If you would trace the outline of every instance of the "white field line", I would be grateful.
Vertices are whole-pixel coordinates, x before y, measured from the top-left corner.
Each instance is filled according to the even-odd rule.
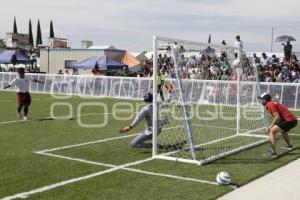
[[[132,137],[139,134],[133,134],[135,135],[130,135],[119,137],[111,138],[95,141],[73,145],[69,145],[67,146],[44,150],[33,152],[38,154],[67,160],[80,162],[92,165],[96,165],[100,166],[109,167],[110,169],[84,176],[67,180],[60,182],[41,187],[27,192],[20,193],[10,196],[5,197],[1,200],[9,200],[19,198],[26,198],[30,195],[47,191],[58,187],[88,179],[103,175],[109,173],[119,170],[124,170],[148,175],[165,177],[170,178],[187,181],[191,181],[205,184],[218,185],[216,182],[212,182],[210,181],[191,178],[182,177],[173,175],[159,173],[146,171],[137,169],[128,168],[128,167],[144,163],[152,160],[155,158],[150,158],[118,166],[116,165],[102,163],[98,162],[90,161],[78,158],[74,158],[55,154],[49,153],[50,152],[59,150],[64,149],[77,147],[92,144],[110,141],[115,140]]]
[[[289,136],[300,136],[300,134],[297,134],[289,133]]]
[[[42,150],[41,151],[37,151],[34,153],[42,154],[47,152],[51,152],[59,150],[73,148],[87,145],[99,143],[110,141],[124,139],[124,138],[128,138],[133,137],[139,135],[137,134],[132,134],[130,135],[129,135],[118,137],[109,138],[105,139],[99,140],[83,143],[71,145],[55,148]]]
[[[247,134],[241,133],[237,135],[239,136],[243,136],[250,137],[263,138],[268,138],[268,136],[267,135],[263,135],[251,134]]]
[[[27,120],[18,120],[8,121],[4,121],[0,122],[0,124],[4,124],[17,123],[24,123],[34,121],[38,121],[42,119],[29,119]],[[71,117],[85,116],[102,115],[110,115],[114,113],[85,113],[87,114],[82,114],[72,115]],[[71,119],[69,117],[71,116],[67,115],[69,116],[64,116],[50,117],[42,118],[45,119],[50,119],[63,120],[67,120]]]
[[[192,126],[201,127],[216,128],[225,129],[232,130],[236,130],[236,128],[223,127],[217,126],[203,125],[195,124],[191,124]]]
[[[43,192],[59,187],[69,184],[70,184],[84,180],[90,179],[95,177],[103,175],[109,173],[128,167],[144,163],[149,161],[154,159],[153,158],[149,158],[147,159],[138,161],[118,166],[102,171],[94,173],[88,175],[75,178],[52,184],[48,185],[29,191],[20,193],[2,198],[2,200],[10,200],[20,198],[26,198],[30,195]]]
[[[136,169],[128,168],[122,168],[122,170],[124,170],[138,173],[151,175],[158,176],[173,178],[178,179],[189,181],[192,181],[206,184],[219,185],[215,182],[191,178],[187,178],[173,175],[159,173]],[[63,159],[80,162],[93,165],[97,165],[107,167],[113,167],[111,168],[118,167],[119,166],[103,163],[97,162],[85,160],[83,159],[74,158],[55,154],[47,153],[39,153],[37,154],[43,155],[60,158]]]
[[[81,114],[73,115],[61,116],[51,117],[41,118],[47,120],[47,119],[51,120],[49,119],[60,120],[69,120],[71,116],[72,117],[85,116],[102,115],[112,115],[115,113],[84,113],[86,114]],[[8,121],[4,121],[0,122],[0,126],[2,124],[19,123],[25,123],[27,122],[38,121],[42,119],[29,119],[27,120],[18,120]],[[125,112],[128,113],[130,112]],[[134,113],[136,113],[135,111]]]
[[[98,176],[116,171],[121,169],[138,173],[146,174],[151,175],[167,177],[172,178],[197,182],[215,185],[217,185],[217,183],[204,180],[200,180],[191,178],[187,178],[176,176],[145,171],[136,169],[126,168],[128,167],[144,163],[154,159],[155,158],[150,158],[143,160],[118,166],[99,172],[84,176],[60,182],[42,187],[26,192],[24,192],[2,198],[2,200],[9,200],[19,198],[26,198],[30,195],[43,192],[46,191],[62,186],[73,183],[92,178]],[[39,154],[57,157],[70,160],[87,163],[89,164],[100,165],[104,166],[104,164],[96,162],[83,160],[84,159],[79,159],[62,156],[57,155],[48,153],[44,153],[47,151],[48,152],[52,151],[59,150],[58,148],[55,148],[55,150],[52,149],[35,152]],[[62,147],[60,149],[63,148],[67,148],[65,147],[71,148],[70,146],[75,146],[73,145]],[[107,167],[112,166],[114,165],[105,164]],[[77,144],[80,145],[86,144],[88,143],[84,143],[82,144]]]
[[[36,98],[30,99],[33,101],[38,101],[47,100],[51,100],[55,98],[46,98],[42,99]],[[11,100],[1,100],[0,103],[7,103],[14,102],[17,100],[13,100],[9,99]]]
[[[109,167],[110,169],[84,176],[52,184],[45,186],[26,192],[19,193],[11,196],[5,197],[1,200],[10,200],[18,198],[26,198],[30,195],[47,191],[52,189],[84,180],[85,180],[106,174],[111,173],[118,170],[123,170],[142,174],[154,176],[158,176],[168,178],[181,180],[186,181],[198,182],[198,183],[214,185],[219,185],[215,182],[205,180],[190,178],[167,174],[153,172],[137,169],[129,168],[129,167],[147,162],[152,160],[155,158],[149,158],[142,160],[133,162],[118,166],[119,165],[114,165],[97,162],[85,160],[83,159],[75,158],[64,156],[48,153],[40,152],[35,152],[41,155],[44,155],[63,159],[80,162],[92,165],[96,165],[100,166]]]
[[[208,184],[217,185],[219,185],[215,182],[204,180],[190,178],[186,178],[178,176],[171,175],[159,173],[152,172],[136,169],[135,169],[124,167],[125,168],[120,168],[123,170],[135,172],[143,174],[145,174],[159,176],[174,178],[183,180],[187,180],[197,182]],[[119,166],[115,165],[103,163],[91,161],[86,160],[82,159],[75,158],[64,156],[59,155],[50,153],[44,153],[42,152],[37,154],[43,155],[60,158],[63,159],[80,162],[93,165],[97,165],[107,167],[114,168]],[[152,158],[150,158],[148,159],[152,160]],[[138,160],[137,162],[139,162]]]
[[[178,126],[165,128],[161,129],[164,131],[174,129],[183,128],[183,124],[182,126]]]
[[[64,159],[72,161],[75,161],[84,163],[93,165],[97,165],[111,168],[118,167],[115,165],[107,164],[98,162],[90,161],[83,159],[76,158],[65,156],[60,155],[51,153],[39,152],[34,152],[40,155],[43,155],[57,158]]]
[[[190,178],[177,176],[175,175],[164,174],[160,173],[152,172],[136,169],[128,168],[124,168],[123,170],[131,171],[134,172],[144,174],[155,176],[159,176],[164,177],[176,179],[187,181],[191,181],[200,183],[214,185],[218,185],[218,183],[216,182],[209,181],[205,180]]]

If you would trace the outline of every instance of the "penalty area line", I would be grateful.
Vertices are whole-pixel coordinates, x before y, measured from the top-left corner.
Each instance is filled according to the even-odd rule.
[[[4,121],[0,122],[0,124],[4,124],[19,123],[23,123],[35,121],[44,120],[68,120],[73,117],[85,116],[102,115],[111,115],[114,113],[84,113],[86,114],[69,115],[63,116],[49,117],[38,119],[19,120],[8,121]]]
[[[35,153],[39,154],[49,152],[57,151],[59,150],[72,148],[88,145],[93,144],[106,142],[110,141],[123,139],[133,137],[139,135],[137,134],[133,134],[129,135],[117,137],[114,137],[100,140],[92,141],[84,143],[77,144],[64,146],[55,148],[42,150],[34,152]]]
[[[219,185],[215,182],[210,181],[179,176],[167,174],[153,172],[137,169],[129,168],[129,167],[141,164],[152,160],[155,158],[149,158],[142,160],[133,162],[118,166],[114,165],[106,164],[98,162],[89,161],[81,159],[74,158],[47,153],[40,153],[38,154],[56,157],[64,159],[76,161],[94,165],[109,167],[111,169],[108,169],[94,173],[88,175],[75,178],[52,184],[48,185],[25,192],[19,193],[9,196],[2,198],[2,200],[10,200],[20,198],[27,198],[31,195],[51,190],[59,187],[78,182],[96,177],[100,176],[117,171],[118,170],[123,170],[131,172],[153,176],[156,176],[179,180],[196,182],[198,183],[214,185]]]
[[[138,161],[122,165],[118,166],[102,171],[94,173],[88,175],[75,178],[52,184],[48,185],[38,188],[34,189],[30,191],[20,193],[5,197],[0,200],[10,200],[20,198],[26,198],[31,195],[44,192],[56,188],[66,185],[89,179],[106,174],[131,166],[140,164],[151,160],[154,158],[149,158],[147,159]]]
[[[125,166],[120,168],[120,170],[123,170],[137,173],[149,175],[153,176],[157,176],[176,179],[187,181],[197,182],[200,183],[214,185],[219,185],[217,184],[219,183],[206,180],[197,179],[193,178],[184,177],[173,175],[161,173],[154,172],[137,169],[131,168],[127,168],[130,166],[132,166],[143,163],[145,161],[144,160],[138,161],[132,163],[121,165],[122,166]],[[121,166],[116,165],[109,164],[98,162],[86,160],[84,159],[76,158],[65,156],[49,153],[38,153],[38,154],[47,156],[59,158],[68,160],[72,161],[81,162],[86,164],[102,166],[106,167],[115,168],[120,167]],[[148,158],[147,161],[150,161],[154,159],[155,158]],[[127,164],[127,167],[125,167],[126,166]]]

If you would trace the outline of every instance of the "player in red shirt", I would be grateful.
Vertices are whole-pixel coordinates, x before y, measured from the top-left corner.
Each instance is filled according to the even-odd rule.
[[[287,144],[283,146],[286,150],[287,149],[291,150],[293,147],[290,142],[288,134],[288,131],[293,128],[296,127],[297,123],[297,119],[288,108],[284,106],[284,105],[272,100],[271,95],[267,93],[262,93],[259,98],[262,100],[262,105],[264,105],[266,109],[274,118],[272,122],[268,128],[267,127],[266,131],[269,135],[269,137],[271,145],[271,150],[264,154],[264,156],[271,157],[275,157],[277,156],[275,144],[276,140],[276,135],[277,133],[281,133],[283,137]]]

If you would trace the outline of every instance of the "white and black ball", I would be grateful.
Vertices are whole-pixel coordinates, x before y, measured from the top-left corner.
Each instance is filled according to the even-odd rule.
[[[216,180],[219,185],[227,185],[231,183],[231,179],[229,174],[228,173],[223,171],[224,172],[219,172],[216,177]]]

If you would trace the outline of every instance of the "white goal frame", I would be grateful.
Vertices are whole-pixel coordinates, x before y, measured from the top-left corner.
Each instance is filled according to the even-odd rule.
[[[240,101],[240,87],[241,83],[240,76],[241,78],[240,70],[238,70],[238,77],[236,82],[237,86],[237,130],[236,134],[231,136],[218,139],[202,144],[190,147],[189,146],[189,150],[203,146],[223,141],[234,138],[239,136],[252,137],[257,137],[262,138],[262,140],[247,145],[241,146],[235,149],[225,152],[200,160],[196,160],[193,152],[191,152],[193,159],[189,159],[167,156],[171,154],[176,153],[176,151],[160,154],[158,152],[158,119],[159,121],[158,106],[157,81],[158,71],[157,73],[158,59],[158,41],[168,41],[170,45],[175,42],[180,43],[185,43],[195,45],[206,46],[218,48],[225,48],[239,52],[238,55],[239,60],[241,61],[241,49],[236,48],[229,46],[207,43],[197,42],[185,40],[154,36],[153,39],[153,103],[153,144],[152,155],[154,158],[168,160],[201,165],[234,154],[243,150],[251,148],[268,142],[268,139],[266,135],[261,135],[251,134],[252,132],[264,130],[268,124],[268,118],[266,112],[262,106],[261,107],[264,114],[264,127],[259,127],[255,130],[243,133],[240,132],[240,108],[241,110]],[[260,84],[257,73],[256,66],[252,64],[255,77],[256,81],[256,92],[257,90],[256,98],[261,93]],[[182,96],[181,85],[179,82],[179,91],[180,95],[179,100],[182,106],[184,107],[184,103],[182,100]],[[175,68],[179,67],[175,61],[174,61]],[[188,141],[193,139],[187,138],[187,142]],[[187,137],[192,133],[187,133]],[[186,119],[186,115],[182,118]],[[188,132],[189,132],[189,128],[186,128]],[[191,143],[188,144],[191,145]]]

